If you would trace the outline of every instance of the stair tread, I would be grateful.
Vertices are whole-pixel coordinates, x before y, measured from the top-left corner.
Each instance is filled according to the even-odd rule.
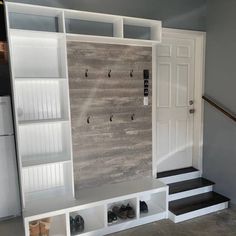
[[[168,184],[169,186],[169,195],[178,193],[195,189],[208,186],[214,185],[215,183],[204,178],[195,178],[197,179],[193,179],[185,181],[184,181]]]
[[[190,197],[185,198],[173,201],[169,203],[169,211],[170,211],[175,215],[180,215],[194,211],[204,208],[219,204],[221,203],[228,202],[230,199],[219,194],[215,192],[210,192],[202,194],[201,194]]]
[[[168,177],[176,175],[184,174],[199,171],[195,168],[193,167],[188,167],[184,168],[178,169],[167,171],[157,173],[157,178],[161,178]]]

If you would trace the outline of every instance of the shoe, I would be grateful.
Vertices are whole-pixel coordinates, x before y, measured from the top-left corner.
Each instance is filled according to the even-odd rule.
[[[75,224],[77,232],[78,233],[80,233],[84,231],[84,218],[83,220],[82,216],[78,215],[75,217]]]
[[[108,224],[116,223],[117,221],[117,215],[112,211],[108,211]]]
[[[32,221],[34,222],[30,222],[29,226],[30,236],[40,236],[40,232],[39,221]]]
[[[50,227],[52,222],[52,218],[46,218],[44,219],[43,219],[39,221],[40,229],[41,236],[49,236]]]
[[[112,209],[112,213],[113,212],[121,219],[127,219],[127,210],[125,205],[123,205],[119,208],[118,206],[114,206]]]
[[[148,207],[145,201],[140,201],[140,212],[143,213],[148,213]]]
[[[70,218],[70,230],[71,234],[73,234],[77,233],[76,224],[75,225],[75,220],[71,215]]]
[[[127,213],[127,217],[131,219],[134,218],[135,218],[136,214],[135,215],[135,211],[128,203],[126,207]]]

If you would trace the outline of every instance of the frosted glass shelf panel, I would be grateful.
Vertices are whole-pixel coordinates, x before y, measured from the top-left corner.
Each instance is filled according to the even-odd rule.
[[[26,197],[26,201],[37,200],[45,199],[53,197],[68,196],[72,196],[72,185],[71,187],[72,182],[71,163],[54,163],[49,165],[45,165],[35,166],[27,168],[23,168],[22,175],[23,189]]]
[[[57,153],[53,154],[47,155],[42,155],[28,156],[22,157],[23,161],[22,162],[22,166],[24,167],[28,167],[40,165],[47,165],[53,163],[66,162],[71,160],[71,157],[67,154],[69,153]]]
[[[66,74],[65,69],[65,42],[63,38],[57,37],[51,37],[48,34],[48,37],[33,33],[23,34],[23,37],[13,33],[11,37],[12,43],[13,66],[13,70],[15,77],[21,77],[28,78],[26,77],[58,78],[65,77]]]
[[[37,158],[43,157],[41,162],[47,161],[44,158],[46,157],[51,158],[52,155],[58,154],[62,154],[68,157],[71,155],[70,148],[70,136],[69,123],[43,123],[37,126],[31,125],[27,125],[19,126],[19,144],[22,158],[22,162],[32,161],[32,156],[37,156]]]
[[[124,25],[124,38],[137,39],[151,40],[151,28],[149,27],[136,26],[130,25]]]
[[[17,114],[19,122],[27,121],[35,121],[57,119],[68,120],[68,85],[67,80],[56,80],[52,79],[50,80],[40,79],[32,80],[34,79],[27,80],[16,80],[15,86],[16,102]]]
[[[76,34],[91,35],[104,36],[113,37],[113,25],[112,23],[96,22],[86,20],[70,19],[66,19],[66,32],[69,33]]]
[[[30,14],[12,13],[10,13],[9,16],[10,24],[10,28],[15,29],[34,30],[40,31],[55,32],[60,32],[59,25],[59,19],[58,17],[46,16],[42,16]]]

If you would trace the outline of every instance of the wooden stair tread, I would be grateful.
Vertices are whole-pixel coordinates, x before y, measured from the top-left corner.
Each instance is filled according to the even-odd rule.
[[[214,185],[215,183],[204,178],[195,178],[197,179],[193,179],[185,181],[184,181],[168,184],[169,186],[169,194],[175,194],[177,193],[191,190],[208,186]]]
[[[184,174],[199,171],[196,168],[192,167],[187,167],[185,168],[177,169],[169,171],[161,172],[157,173],[157,178],[161,178],[168,177],[176,175]]]
[[[210,192],[202,194],[201,194],[194,196],[181,199],[173,201],[169,203],[169,211],[171,212],[175,215],[180,215],[194,211],[204,208],[219,204],[221,203],[228,202],[230,199],[219,194],[214,192]]]

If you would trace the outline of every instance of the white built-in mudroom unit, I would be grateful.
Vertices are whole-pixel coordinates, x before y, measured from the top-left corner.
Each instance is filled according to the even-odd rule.
[[[9,123],[8,135],[15,133],[16,151],[11,153],[13,170],[11,176],[13,189],[11,193],[15,198],[11,200],[16,205],[0,216],[20,215],[22,211],[26,236],[48,235],[53,236],[88,235],[105,235],[148,223],[168,218],[176,223],[227,208],[229,199],[213,191],[214,183],[202,177],[203,111],[205,40],[205,33],[163,28],[160,21],[63,9],[9,2],[5,2],[5,6],[11,73],[14,132],[11,119],[10,98],[0,98],[0,109]],[[11,135],[11,149],[14,149],[14,139]],[[20,194],[16,191],[19,178]],[[37,28],[35,22],[44,22]],[[0,116],[0,132],[3,125]],[[17,160],[18,176],[16,170],[15,158]]]

